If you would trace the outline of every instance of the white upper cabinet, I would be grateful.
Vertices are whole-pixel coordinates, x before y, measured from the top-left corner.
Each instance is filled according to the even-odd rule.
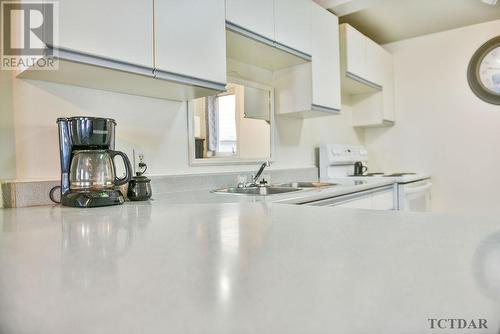
[[[327,116],[337,114],[341,108],[341,98],[340,75],[338,17],[311,1],[310,4],[312,21],[311,30],[311,53],[312,59],[311,63],[302,64],[290,67],[274,72],[275,99],[277,112],[281,115],[304,118]]]
[[[363,75],[363,78],[377,85],[382,86],[383,81],[384,77],[384,56],[386,52],[384,49],[373,41],[365,37],[365,43],[366,47],[365,56],[365,71]]]
[[[322,107],[338,111],[340,110],[341,106],[340,71],[339,38],[338,18],[333,14],[312,2],[312,100],[312,104],[318,108]]]
[[[394,76],[394,70],[393,55],[383,49],[384,53],[383,58],[383,63],[384,75],[382,83],[383,87],[383,122],[395,122],[395,117]]]
[[[38,71],[36,66],[30,67],[19,73],[18,77],[41,80],[124,93],[180,101],[185,101],[199,97],[213,95],[225,89],[226,80],[225,0],[146,0],[142,1],[130,0],[59,0],[59,41],[54,42],[54,47],[60,48],[57,59],[58,71]]]
[[[342,61],[344,74],[351,79],[364,83],[367,87],[371,85],[373,89],[380,89],[383,76],[382,71],[380,67],[383,60],[383,48],[365,36],[348,24],[342,24],[340,27],[341,37]],[[357,93],[362,92],[362,87]]]
[[[59,43],[55,46],[94,55],[152,68],[153,64],[153,0],[144,1],[128,0],[59,0]]]
[[[274,40],[274,0],[226,0],[226,20],[248,30],[271,40]]]
[[[230,23],[246,30],[250,32],[249,36],[254,38],[257,36],[251,36],[252,33],[266,39],[263,42],[303,58],[309,61],[311,53],[311,20],[312,0],[226,0],[226,20]]]
[[[226,80],[226,46],[225,23],[225,0],[156,0],[155,11],[155,33],[156,45],[155,66],[157,70],[220,84],[224,84]]]
[[[345,71],[359,77],[364,77],[366,74],[366,49],[365,36],[359,32],[349,25],[344,24],[340,26],[341,28],[342,39],[343,55],[343,60],[345,68]]]
[[[312,0],[274,0],[275,34],[275,39],[278,43],[297,50],[306,54],[311,55],[311,22]]]
[[[340,28],[341,42],[341,78],[343,91],[350,96],[350,102],[353,108],[353,124],[362,127],[392,125],[395,121],[393,56],[384,48],[362,34],[348,24],[342,24]]]

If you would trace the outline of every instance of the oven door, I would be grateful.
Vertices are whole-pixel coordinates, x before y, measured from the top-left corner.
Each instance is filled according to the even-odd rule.
[[[431,181],[429,179],[425,180],[403,184],[398,184],[398,210],[403,211],[415,211],[422,212],[431,211],[431,189],[432,185]]]

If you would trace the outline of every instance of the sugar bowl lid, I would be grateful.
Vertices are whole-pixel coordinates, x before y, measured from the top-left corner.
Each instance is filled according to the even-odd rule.
[[[133,181],[137,183],[146,183],[152,181],[149,178],[141,174],[143,173],[140,172],[136,172],[136,176],[133,176],[131,179],[131,181]]]

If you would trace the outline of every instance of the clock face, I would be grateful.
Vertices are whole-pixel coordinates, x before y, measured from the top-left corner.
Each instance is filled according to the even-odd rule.
[[[489,40],[479,47],[473,55],[469,63],[467,71],[467,79],[470,87],[474,94],[485,102],[497,105],[500,105],[500,36],[497,36]]]
[[[478,71],[479,76],[479,80],[481,84],[486,90],[492,94],[499,95],[500,97],[500,46],[497,46],[485,54],[479,65]]]

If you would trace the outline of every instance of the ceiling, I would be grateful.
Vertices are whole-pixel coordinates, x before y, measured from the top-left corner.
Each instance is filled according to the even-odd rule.
[[[500,19],[500,1],[495,5],[488,5],[478,0],[314,0],[319,4],[338,15],[341,23],[348,23],[378,43],[383,44],[409,38],[484,22]]]

